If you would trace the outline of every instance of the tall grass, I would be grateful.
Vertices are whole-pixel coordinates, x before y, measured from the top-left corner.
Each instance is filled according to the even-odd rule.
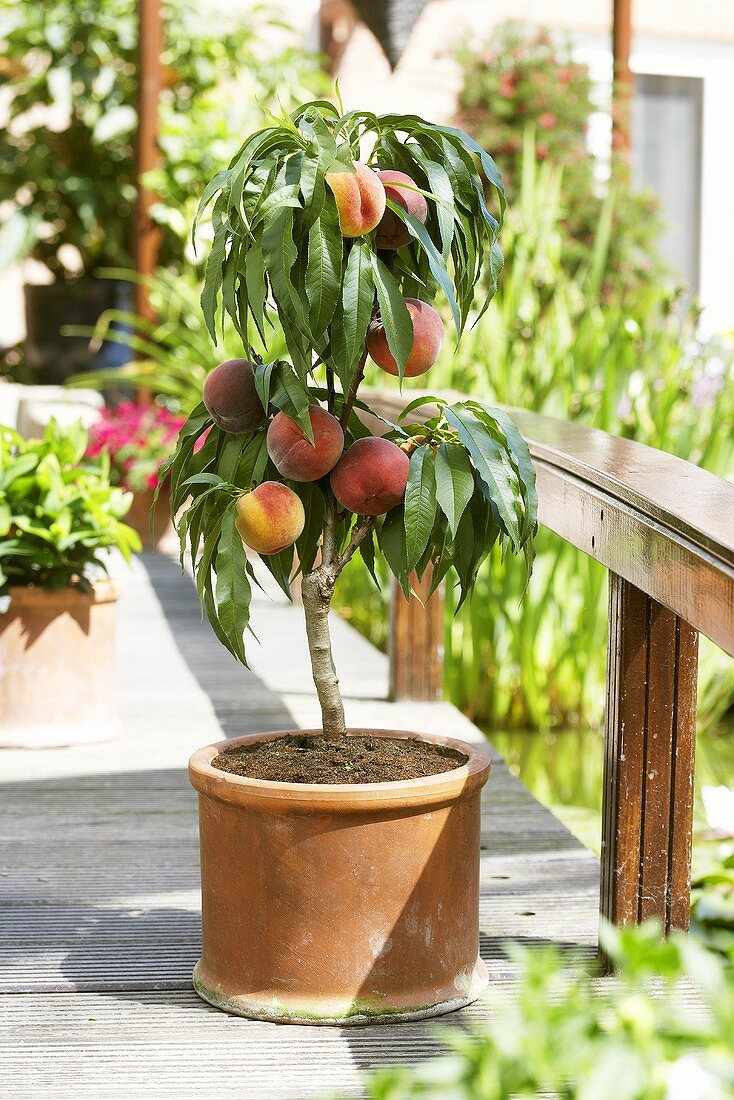
[[[678,294],[652,284],[626,307],[601,295],[614,201],[611,195],[602,211],[595,248],[587,267],[572,277],[564,272],[560,170],[546,163],[538,166],[527,136],[520,197],[509,214],[504,239],[508,259],[495,302],[459,346],[448,336],[440,359],[421,383],[433,389],[452,388],[494,402],[517,406],[590,425],[658,447],[729,478],[734,475],[734,381],[730,346],[698,342],[696,308],[682,309]],[[523,577],[513,561],[493,553],[482,570],[472,599],[454,619],[455,596],[450,587],[446,593],[445,684],[447,696],[476,720],[493,728],[524,728],[599,724],[603,712],[606,635],[606,576],[603,568],[547,531],[540,532],[535,572],[522,602]],[[371,591],[369,579],[355,567],[345,580],[340,599],[356,624],[378,641],[385,636],[385,601]],[[722,714],[734,696],[734,665],[711,647],[703,646],[700,711],[706,720]],[[389,386],[386,376],[375,369],[370,384]]]

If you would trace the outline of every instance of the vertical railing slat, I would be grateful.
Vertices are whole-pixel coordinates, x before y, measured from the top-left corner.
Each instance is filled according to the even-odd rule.
[[[397,700],[435,701],[441,698],[443,681],[443,650],[444,604],[441,588],[429,598],[431,578],[428,570],[420,581],[414,576],[412,580],[413,588],[418,597],[406,600],[396,582],[392,582],[390,612],[390,699]]]
[[[633,924],[652,916],[658,918],[666,931],[689,927],[690,878],[696,702],[697,634],[688,624],[618,575],[610,574],[610,609],[601,886],[601,913],[615,925]]]

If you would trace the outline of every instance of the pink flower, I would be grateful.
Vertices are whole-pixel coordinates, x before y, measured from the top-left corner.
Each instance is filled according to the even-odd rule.
[[[552,112],[543,112],[538,119],[538,123],[541,128],[545,130],[551,130],[555,128],[557,123],[557,118]]]
[[[562,83],[570,83],[574,78],[575,73],[573,68],[567,66],[559,69],[557,73],[557,79]]]
[[[537,144],[536,151],[536,155],[538,160],[544,160],[548,156],[549,150],[548,145],[542,142]]]
[[[499,82],[499,95],[503,98],[512,98],[516,89],[515,78],[515,74],[511,72],[506,74],[506,72],[501,74]]]

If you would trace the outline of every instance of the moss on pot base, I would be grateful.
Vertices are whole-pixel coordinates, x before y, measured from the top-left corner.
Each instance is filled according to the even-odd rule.
[[[458,988],[462,983],[457,981],[457,997],[435,1003],[400,1009],[393,1005],[377,1006],[373,1000],[356,999],[346,1005],[325,1003],[321,1012],[306,1004],[301,1006],[287,1005],[275,997],[269,999],[251,995],[230,996],[201,978],[201,961],[196,964],[193,974],[194,990],[200,998],[213,1006],[230,1014],[246,1018],[275,1023],[321,1026],[365,1026],[416,1021],[446,1014],[468,1006],[480,997],[489,984],[486,964],[478,957],[473,972],[466,977],[465,989]]]

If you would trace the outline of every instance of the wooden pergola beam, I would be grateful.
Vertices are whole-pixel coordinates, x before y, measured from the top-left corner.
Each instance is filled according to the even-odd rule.
[[[623,162],[628,162],[631,146],[631,103],[633,87],[633,80],[630,64],[632,25],[632,0],[613,0],[613,24],[612,28],[613,52],[612,145],[614,155]]]
[[[159,104],[161,85],[161,55],[163,51],[163,20],[160,0],[138,0],[139,28],[138,60],[139,64],[138,123],[136,149],[136,165],[137,199],[134,226],[133,254],[138,275],[144,277],[152,275],[156,270],[160,240],[160,231],[150,216],[150,208],[156,196],[141,183],[141,176],[157,166],[161,160],[158,142]],[[146,286],[138,284],[136,288],[136,313],[149,320],[154,319]]]

